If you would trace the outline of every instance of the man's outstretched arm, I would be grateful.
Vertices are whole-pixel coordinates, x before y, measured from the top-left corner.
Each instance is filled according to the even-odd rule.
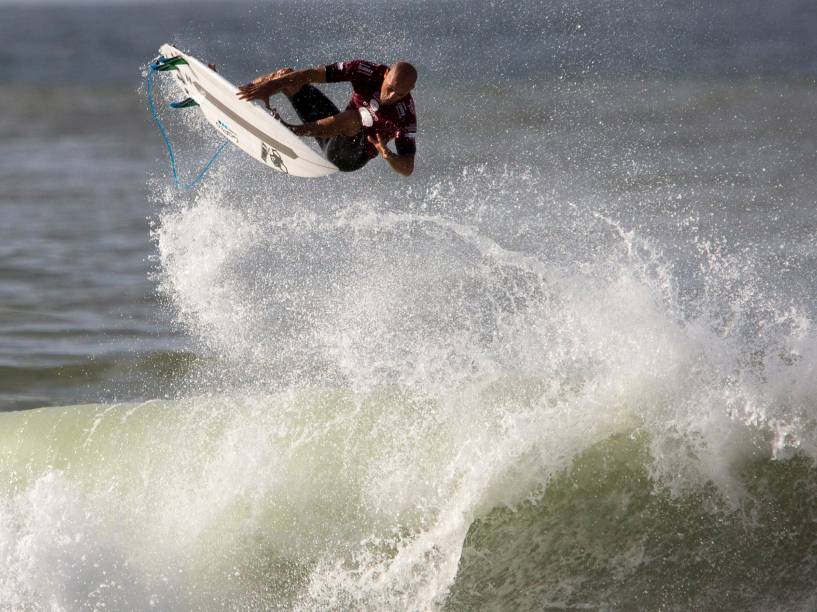
[[[325,67],[311,68],[289,72],[280,76],[275,72],[260,77],[245,85],[239,87],[238,97],[243,100],[251,101],[256,99],[266,101],[271,96],[288,89],[296,91],[305,85],[311,83],[326,83],[326,71]]]
[[[326,138],[339,135],[353,136],[359,132],[362,127],[360,116],[356,110],[347,110],[335,115],[298,125],[285,124],[298,136],[311,136],[321,138]]]

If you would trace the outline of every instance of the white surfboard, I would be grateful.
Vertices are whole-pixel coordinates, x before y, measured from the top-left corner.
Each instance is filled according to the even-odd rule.
[[[188,96],[196,102],[207,120],[223,135],[255,159],[278,171],[301,177],[316,177],[331,174],[338,171],[337,167],[311,148],[258,103],[239,100],[237,96],[238,88],[199,60],[166,43],[160,49],[160,54],[166,58],[182,57],[185,62],[176,63],[176,69],[170,71]]]

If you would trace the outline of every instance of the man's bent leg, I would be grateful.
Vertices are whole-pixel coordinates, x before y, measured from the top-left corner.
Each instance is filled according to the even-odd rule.
[[[362,131],[354,136],[336,136],[329,139],[324,150],[328,160],[335,164],[341,172],[349,172],[358,170],[364,166],[369,160],[365,147],[365,137]]]
[[[354,136],[346,136],[340,135],[327,138],[315,138],[328,159],[342,171],[349,172],[362,168],[369,160],[365,152],[365,137],[361,131]],[[294,109],[303,123],[313,122],[340,113],[339,109],[319,90],[315,86],[305,85],[296,93],[289,97]]]
[[[289,97],[290,102],[298,115],[302,123],[313,122],[323,118],[336,115],[340,112],[333,102],[314,86],[310,85],[304,85],[298,92]],[[321,149],[325,151],[326,145],[330,139],[324,138],[316,138]]]

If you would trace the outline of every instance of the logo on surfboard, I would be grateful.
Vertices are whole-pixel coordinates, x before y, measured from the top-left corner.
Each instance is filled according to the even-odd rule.
[[[230,129],[228,125],[223,121],[219,119],[216,124],[219,130],[232,141],[237,144],[238,142],[238,137],[234,131]]]
[[[262,141],[261,154],[261,159],[266,163],[280,171],[288,174],[288,171],[279,152],[275,148]]]

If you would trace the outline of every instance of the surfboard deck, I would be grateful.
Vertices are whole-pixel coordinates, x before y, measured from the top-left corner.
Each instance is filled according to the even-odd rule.
[[[188,96],[196,102],[206,119],[222,134],[254,159],[277,171],[300,177],[316,177],[328,175],[338,171],[337,167],[326,159],[293,133],[259,103],[240,100],[237,96],[238,88],[219,74],[194,57],[169,44],[163,44],[159,53],[166,58],[184,58],[170,72]]]

